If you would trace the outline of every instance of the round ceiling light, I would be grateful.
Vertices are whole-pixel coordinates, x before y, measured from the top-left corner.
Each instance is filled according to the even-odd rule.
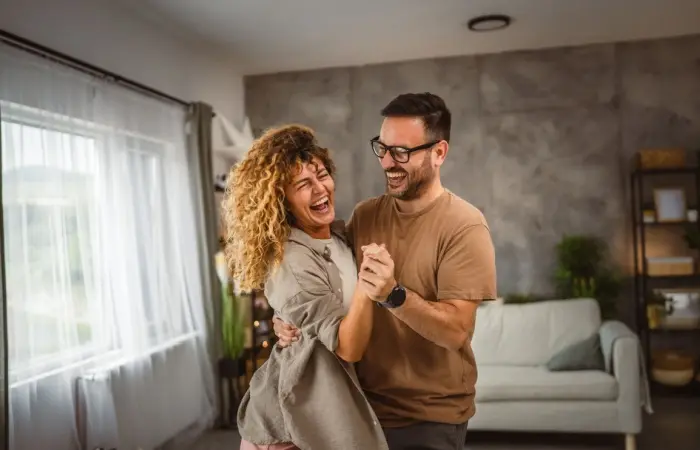
[[[494,14],[490,15],[485,15],[476,17],[472,19],[467,23],[467,27],[472,31],[478,32],[493,31],[503,29],[509,26],[512,20],[509,16],[500,14]]]

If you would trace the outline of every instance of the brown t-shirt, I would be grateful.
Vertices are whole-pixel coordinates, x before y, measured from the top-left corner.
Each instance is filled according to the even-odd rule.
[[[392,196],[385,195],[367,200],[357,205],[348,226],[349,238],[357,257],[358,271],[362,260],[361,246],[372,243],[385,244],[394,261],[396,281],[428,301],[455,299],[478,301],[496,298],[495,254],[488,226],[482,213],[475,206],[447,191],[422,210],[412,213],[400,213]],[[458,351],[443,348],[422,337],[384,308],[376,308],[371,339],[363,359],[356,366],[361,384],[382,425],[386,427],[404,426],[417,421],[429,421],[456,424],[466,422],[475,412],[474,397],[477,372],[471,345],[472,329],[465,345]]]

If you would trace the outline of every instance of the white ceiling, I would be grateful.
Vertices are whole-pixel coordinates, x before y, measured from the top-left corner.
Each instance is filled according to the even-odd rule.
[[[186,32],[228,49],[243,74],[253,74],[327,67],[357,65],[423,58],[618,41],[700,33],[700,0],[140,0],[138,9],[144,14],[155,15]],[[464,25],[472,17],[488,13],[503,13],[513,16],[514,22],[508,29],[489,33],[470,33]]]

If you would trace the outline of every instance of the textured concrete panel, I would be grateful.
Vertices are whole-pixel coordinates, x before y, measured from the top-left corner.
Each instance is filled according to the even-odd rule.
[[[480,60],[481,70],[480,86],[484,111],[490,113],[527,110],[541,108],[564,108],[608,102],[612,100],[614,91],[614,45],[598,45],[594,46],[508,53],[485,56]]]
[[[619,231],[626,211],[622,204],[621,185],[618,174],[616,153],[618,129],[614,111],[606,106],[588,109],[570,109],[565,112],[548,110],[536,112],[504,114],[485,118],[483,124],[484,146],[488,151],[483,163],[484,172],[492,174],[491,185],[493,200],[487,211],[497,251],[499,289],[502,293],[515,292],[548,292],[554,268],[554,247],[565,233],[591,233],[611,238]]]
[[[363,140],[362,144],[359,170],[362,175],[363,183],[358,183],[356,197],[360,199],[381,194],[385,191],[385,180],[379,164],[370,147],[368,141],[379,133],[382,121],[380,111],[388,102],[401,93],[414,92],[431,92],[441,96],[453,113],[453,128],[455,135],[450,159],[453,167],[459,167],[458,172],[468,167],[461,167],[464,162],[468,161],[472,143],[469,139],[474,133],[465,133],[463,129],[473,127],[473,123],[466,123],[467,118],[473,115],[478,106],[477,75],[473,59],[468,57],[414,61],[394,64],[366,66],[356,69],[354,100],[358,131]]]
[[[336,213],[339,218],[348,218],[356,202],[354,189],[356,173],[352,157],[357,146],[357,140],[353,132],[351,97],[351,69],[334,69],[327,70],[252,77],[246,79],[246,113],[250,118],[253,131],[257,136],[261,129],[280,124],[294,122],[309,126],[317,132],[320,144],[329,148],[338,170],[336,181]]]
[[[458,195],[481,209],[488,214],[486,208],[491,202],[491,190],[489,186],[490,174],[486,173],[481,163],[487,150],[483,147],[482,142],[480,119],[477,114],[465,114],[454,117],[452,137],[447,157],[441,169],[441,174],[443,185]]]
[[[622,108],[623,147],[626,158],[630,158],[638,150],[647,147],[659,147],[678,146],[691,149],[700,149],[700,36],[624,44],[619,45],[619,62]]]

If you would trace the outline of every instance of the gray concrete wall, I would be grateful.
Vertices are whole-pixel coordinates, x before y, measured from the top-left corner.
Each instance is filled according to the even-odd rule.
[[[339,168],[338,211],[346,218],[357,201],[383,192],[384,180],[367,141],[379,132],[381,107],[399,93],[429,91],[443,96],[453,113],[453,136],[450,155],[442,173],[445,186],[484,210],[490,224],[496,247],[500,293],[549,293],[555,244],[565,233],[593,233],[606,237],[617,260],[628,267],[631,263],[628,182],[629,160],[636,150],[646,146],[680,146],[700,150],[700,36],[663,40],[461,57],[249,77],[245,79],[246,109],[255,130],[286,122],[302,122],[316,129],[323,144],[332,148]]]

